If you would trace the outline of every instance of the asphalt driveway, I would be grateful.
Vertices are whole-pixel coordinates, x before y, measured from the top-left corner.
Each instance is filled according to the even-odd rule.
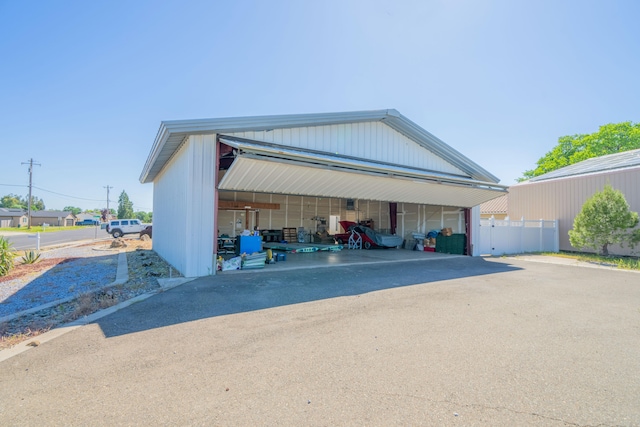
[[[148,299],[0,363],[0,419],[3,425],[499,425],[640,425],[640,274],[516,260],[457,257],[413,262],[219,276],[199,279]]]

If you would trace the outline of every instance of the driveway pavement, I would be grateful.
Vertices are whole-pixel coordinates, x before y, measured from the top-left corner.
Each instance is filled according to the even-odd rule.
[[[640,275],[636,273],[542,263],[510,258],[492,259],[458,257],[415,262],[227,275],[198,279],[133,305],[0,363],[0,417],[3,425],[486,425],[495,426],[640,425]]]

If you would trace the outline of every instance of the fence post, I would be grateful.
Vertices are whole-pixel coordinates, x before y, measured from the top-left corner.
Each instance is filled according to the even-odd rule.
[[[519,235],[519,252],[520,254],[524,253],[524,235],[525,219],[523,215],[520,220],[522,222],[518,231]]]
[[[495,255],[496,254],[495,247],[495,229],[494,231],[495,225],[495,219],[494,215],[492,215],[490,221],[490,233],[491,251],[491,255]]]
[[[558,223],[558,219],[554,220],[554,250],[555,252],[559,252],[559,236]]]
[[[542,252],[543,250],[543,237],[544,225],[544,221],[545,220],[541,219],[538,221],[540,222],[539,227],[540,225],[539,238],[539,252]]]

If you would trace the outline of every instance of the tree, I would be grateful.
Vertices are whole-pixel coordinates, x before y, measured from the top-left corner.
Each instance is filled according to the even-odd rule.
[[[82,211],[82,209],[78,207],[68,206],[67,206],[63,208],[63,211],[69,211],[76,215],[80,214]]]
[[[141,222],[146,223],[150,223],[152,220],[152,213],[150,212],[148,213],[143,211],[139,211],[134,213],[134,217],[140,220]]]
[[[24,209],[21,198],[20,196],[12,194],[8,194],[10,195],[3,196],[0,200],[0,207],[5,208]]]
[[[31,207],[32,211],[36,211],[45,210],[45,205],[42,199],[40,199],[36,196],[32,196],[32,200]],[[25,197],[24,202],[25,206],[29,207],[28,206],[28,197]]]
[[[639,222],[638,213],[630,211],[629,206],[622,192],[614,190],[608,183],[601,192],[597,192],[585,202],[580,212],[574,219],[573,229],[568,232],[571,245],[579,249],[586,247],[596,250],[600,250],[600,254],[605,256],[609,255],[608,246],[618,242],[622,247],[626,243],[633,249],[640,241],[640,229],[633,229]]]
[[[580,134],[560,137],[556,146],[537,161],[537,168],[525,171],[520,181],[532,178],[572,164],[591,158],[640,148],[640,123],[626,122],[600,126],[599,131],[588,135]]]
[[[10,208],[28,210],[28,196],[22,197],[18,195],[10,194],[3,197],[0,202],[0,207],[6,208]],[[45,206],[43,200],[35,196],[32,196],[32,205],[31,207],[33,211],[44,210]]]
[[[134,216],[133,207],[133,203],[129,199],[127,193],[123,190],[120,195],[118,201],[118,206],[117,215],[119,219],[128,218],[133,218]]]

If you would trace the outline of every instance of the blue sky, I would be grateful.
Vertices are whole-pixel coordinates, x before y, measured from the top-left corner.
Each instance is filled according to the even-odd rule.
[[[0,1],[0,194],[27,194],[28,168],[21,164],[31,158],[42,164],[34,169],[34,193],[52,210],[74,205],[86,209],[106,206],[106,185],[111,186],[111,206],[115,208],[120,191],[126,190],[136,210],[152,210],[152,184],[140,184],[138,180],[161,120],[368,110],[394,108],[510,185],[556,144],[559,136],[595,132],[601,124],[640,120],[640,1],[523,1],[512,0],[332,1],[312,2],[290,1]]]

